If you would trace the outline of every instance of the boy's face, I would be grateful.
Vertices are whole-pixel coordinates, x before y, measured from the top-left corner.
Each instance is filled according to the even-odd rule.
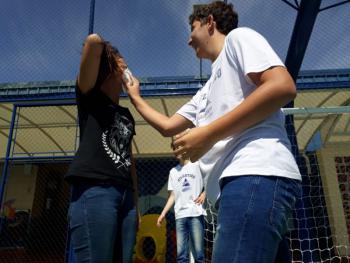
[[[201,22],[197,20],[196,20],[192,23],[191,28],[191,32],[190,37],[188,43],[195,51],[198,58],[206,58],[206,43],[208,43],[209,35],[207,25],[206,23],[201,24]]]

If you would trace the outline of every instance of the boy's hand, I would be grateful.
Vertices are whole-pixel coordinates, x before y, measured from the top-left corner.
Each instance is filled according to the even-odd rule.
[[[193,162],[195,162],[210,150],[215,143],[212,139],[208,130],[205,125],[204,127],[199,127],[190,129],[183,132],[175,136],[175,139],[173,143],[174,153],[177,158],[189,159]]]
[[[158,226],[156,227],[161,227],[161,224],[164,218],[164,216],[162,214],[158,217],[157,221],[156,225]]]
[[[204,191],[193,201],[197,204],[200,205],[202,205],[204,203],[206,195]]]
[[[125,90],[125,91],[131,98],[140,96],[140,89],[139,84],[140,86],[139,80],[132,75],[130,75],[132,81],[128,81],[124,78],[122,78],[123,83]]]

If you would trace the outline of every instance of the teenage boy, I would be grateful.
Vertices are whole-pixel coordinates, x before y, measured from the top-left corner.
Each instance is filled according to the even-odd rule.
[[[196,7],[190,17],[191,32],[189,40],[189,44],[195,51],[198,58],[209,59],[212,63],[211,77],[189,102],[184,105],[171,117],[166,116],[151,108],[140,95],[138,80],[134,79],[133,84],[127,86],[129,96],[136,109],[148,123],[165,136],[172,136],[188,128],[193,128],[178,135],[173,144],[175,156],[194,161],[199,160],[201,171],[204,176],[207,198],[213,201],[219,200],[218,225],[214,243],[212,263],[231,262],[274,262],[280,244],[288,230],[287,222],[301,189],[301,176],[291,151],[291,147],[284,126],[284,116],[280,108],[296,97],[296,87],[288,71],[264,37],[252,29],[243,27],[237,28],[238,16],[232,5],[219,1]]]

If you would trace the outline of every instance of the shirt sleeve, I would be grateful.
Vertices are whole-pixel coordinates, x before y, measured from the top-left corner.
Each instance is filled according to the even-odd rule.
[[[246,77],[248,81],[252,83],[248,76],[249,73],[258,72],[262,72],[274,66],[285,66],[281,60],[272,48],[268,42],[262,35],[255,31],[251,29],[247,28],[239,28],[232,31],[228,36],[226,41],[228,41],[227,45],[228,51],[238,63],[239,66]]]
[[[172,170],[170,170],[168,182],[168,191],[172,191],[174,190],[173,179],[173,175],[172,177],[173,172],[173,168]]]
[[[196,119],[197,111],[200,100],[202,96],[202,89],[198,90],[196,94],[192,97],[192,99],[180,108],[176,113],[182,116],[190,121],[196,126]]]

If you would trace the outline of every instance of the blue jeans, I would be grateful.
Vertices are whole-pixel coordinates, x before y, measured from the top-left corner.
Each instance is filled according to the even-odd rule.
[[[91,263],[98,262],[110,263],[114,261],[117,262],[130,263],[132,259],[133,250],[136,238],[136,224],[137,217],[133,199],[133,192],[122,187],[108,185],[96,186],[84,184],[80,184],[72,186],[72,198],[69,209],[69,222],[71,238],[71,246],[73,250],[74,262],[78,263],[83,262],[87,262]]]
[[[217,230],[215,238],[212,259],[212,263],[220,263],[225,262],[236,263],[274,263],[279,246],[287,248],[285,253],[289,253],[288,247],[283,244],[285,236],[288,231],[288,218],[290,218],[296,199],[301,195],[301,185],[299,181],[280,177],[268,176],[250,175],[248,176],[235,176],[224,178],[221,184],[222,191],[219,205]]]
[[[187,217],[176,219],[176,228],[177,250],[177,263],[189,263],[189,245],[191,241],[192,250],[194,258],[196,263],[200,263],[205,262],[204,248],[204,220],[203,216],[199,216],[195,217]]]

